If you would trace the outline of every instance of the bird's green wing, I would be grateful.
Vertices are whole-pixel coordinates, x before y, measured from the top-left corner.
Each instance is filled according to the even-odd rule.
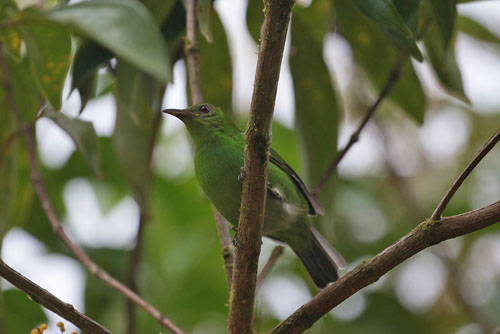
[[[301,179],[297,174],[279,154],[274,150],[270,147],[270,159],[269,161],[278,167],[286,173],[293,181],[304,197],[307,201],[309,205],[309,213],[312,215],[320,214],[322,215],[326,212],[319,202],[308,190],[304,183]]]

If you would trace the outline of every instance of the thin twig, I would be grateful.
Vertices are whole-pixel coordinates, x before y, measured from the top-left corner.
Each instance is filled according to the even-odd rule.
[[[399,79],[401,74],[402,68],[404,63],[407,59],[407,51],[401,51],[394,65],[393,66],[390,74],[376,101],[370,106],[355,132],[351,136],[348,142],[343,149],[339,151],[317,184],[312,190],[312,194],[318,195],[336,170],[340,162],[351,148],[359,139],[360,134],[379,106],[384,99],[390,92]]]
[[[445,256],[441,250],[444,250],[447,244],[440,244],[429,250],[443,261],[447,268],[449,273],[448,278],[452,296],[456,301],[457,305],[461,305],[464,313],[469,316],[471,320],[475,322],[482,328],[485,333],[489,333],[495,327],[491,320],[483,313],[481,309],[470,303],[462,294],[460,284],[460,275],[459,264],[456,260],[452,260]],[[394,167],[389,158],[390,148],[388,144],[388,139],[384,131],[381,131],[386,154],[386,165],[389,172],[391,182],[396,190],[401,201],[405,205],[412,216],[415,222],[422,221],[427,215],[426,210],[420,204],[416,195],[407,179],[402,177],[396,173]]]
[[[203,98],[201,86],[201,77],[199,61],[198,34],[196,14],[197,0],[188,0],[186,12],[186,41],[185,50],[187,61],[187,65],[192,104],[203,103]],[[229,291],[231,287],[234,252],[229,231],[228,223],[225,219],[217,210],[214,206],[212,206],[217,229],[221,245],[227,280]]]
[[[426,248],[446,240],[470,233],[489,226],[500,221],[500,200],[488,206],[456,216],[446,217],[439,221],[426,220],[398,241],[370,259],[365,261],[337,281],[333,283],[323,290],[312,299],[297,310],[290,316],[273,329],[270,333],[277,334],[290,334],[301,333],[312,326],[322,316],[361,289],[375,282],[389,271],[407,259]]]
[[[28,154],[30,173],[33,184],[37,195],[50,223],[51,223],[53,230],[58,236],[67,246],[80,262],[97,278],[103,281],[142,308],[156,319],[161,325],[175,333],[184,333],[159,311],[136,294],[124,285],[111,276],[106,272],[98,267],[96,263],[91,260],[81,247],[75,244],[66,234],[53,208],[46,191],[38,170],[34,136],[31,128],[23,123],[21,116],[14,99],[14,94],[12,85],[8,75],[8,68],[2,50],[2,46],[0,43],[0,64],[2,71],[2,77],[5,93],[9,107],[15,118],[26,142],[26,146]]]
[[[250,114],[245,133],[244,179],[242,189],[242,196],[237,237],[240,246],[236,248],[233,272],[233,283],[231,292],[228,325],[228,334],[248,334],[253,332],[253,314],[258,260],[260,252],[266,197],[266,186],[268,162],[269,158],[267,153],[269,149],[270,139],[270,132],[281,65],[287,30],[294,1],[290,0],[265,0],[265,17],[261,34],[261,41],[256,70]]]
[[[3,261],[0,257],[0,276],[4,278],[12,284],[27,294],[32,300],[69,321],[82,330],[83,332],[97,334],[109,334],[112,332],[91,318],[75,309],[72,305],[64,302],[46,290],[36,284],[3,262]]]
[[[257,278],[256,285],[256,290],[258,290],[278,259],[282,254],[284,250],[284,247],[280,245],[276,246],[275,246],[268,260],[262,269]]]
[[[387,97],[396,83],[400,79],[402,68],[408,56],[408,52],[405,50],[401,50],[397,59],[377,99],[368,109],[357,129],[351,136],[348,142],[344,148],[338,152],[336,156],[317,184],[312,190],[312,193],[317,196],[321,191],[336,170],[340,162],[353,145],[358,141],[361,132],[373,115],[385,97]],[[426,20],[422,26],[416,37],[417,40],[421,39],[431,24],[431,20]]]
[[[453,196],[460,187],[464,181],[479,163],[496,144],[500,139],[500,129],[496,131],[496,132],[480,150],[473,159],[465,168],[455,180],[434,211],[430,219],[433,220],[439,220],[443,212],[446,208],[449,202]]]

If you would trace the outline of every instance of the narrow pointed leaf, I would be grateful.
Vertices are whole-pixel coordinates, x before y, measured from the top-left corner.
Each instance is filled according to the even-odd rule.
[[[319,180],[336,154],[338,130],[338,121],[342,108],[334,83],[330,77],[330,73],[323,59],[322,47],[323,37],[326,31],[326,20],[323,15],[331,10],[330,2],[323,1],[317,1],[307,8],[296,8],[292,22],[291,33],[290,67],[292,75],[295,97],[295,124],[304,153],[304,164],[306,172],[305,178],[310,186],[314,186]],[[328,211],[333,198],[333,183],[330,183],[324,190],[322,194],[323,204]]]
[[[151,175],[150,162],[152,151],[152,135],[155,124],[154,112],[160,110],[161,95],[164,91],[164,86],[160,87],[148,76],[122,61],[117,64],[116,71],[117,88],[115,93],[117,108],[116,124],[112,139],[113,147],[117,158],[134,192],[134,196],[140,207],[147,212]]]
[[[456,4],[456,0],[441,0],[437,1],[431,0],[426,0],[432,9],[433,15],[433,20],[436,24],[438,33],[441,35],[441,41],[445,49],[448,47],[451,41],[454,34],[455,23],[457,14]]]
[[[202,34],[205,38],[207,42],[212,43],[213,40],[212,35],[210,28],[210,21],[212,2],[211,0],[200,0],[197,4],[197,17],[199,25],[199,28]]]
[[[171,75],[166,46],[161,36],[155,20],[144,6],[139,1],[123,0],[90,0],[71,5],[55,8],[48,13],[51,19],[71,28],[77,34],[95,41],[114,53],[118,57],[120,57],[164,83],[171,79]]]
[[[437,24],[431,24],[423,39],[425,47],[433,69],[439,81],[446,90],[452,95],[460,99],[466,103],[470,103],[464,91],[461,73],[456,61],[454,51],[454,40],[450,39],[447,43],[443,39],[451,32],[443,32],[443,22],[447,22],[451,21],[441,18],[437,18],[437,15],[442,15],[436,9],[434,1],[430,0],[424,0],[423,5],[423,16],[428,20],[436,20]]]
[[[210,17],[212,29],[213,44],[204,39],[199,39],[201,79],[201,86],[205,100],[219,106],[227,112],[232,110],[232,72],[231,59],[226,34],[223,26],[216,12],[212,8],[210,11]]]
[[[392,39],[400,46],[409,50],[413,57],[419,61],[423,61],[423,57],[416,43],[414,35],[409,27],[408,27],[391,0],[354,0],[354,2],[359,9],[367,16],[371,19],[380,24],[382,28],[388,35]]]
[[[350,0],[333,0],[339,32],[341,33],[351,46],[355,60],[366,74],[374,86],[377,94],[386,82],[394,64],[400,52],[388,38],[385,34],[381,32],[376,23],[369,19],[358,10]],[[398,105],[414,119],[418,122],[422,122],[426,108],[426,97],[424,93],[420,82],[414,70],[410,61],[406,61],[402,68],[400,79],[387,97]]]
[[[490,43],[494,43],[500,46],[500,37],[498,36],[483,25],[476,21],[467,17],[463,16],[459,16],[457,22],[458,29],[463,32],[479,40]]]

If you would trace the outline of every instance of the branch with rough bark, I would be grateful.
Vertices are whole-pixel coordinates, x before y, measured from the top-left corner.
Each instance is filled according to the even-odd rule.
[[[312,326],[316,321],[332,309],[361,289],[375,282],[393,268],[412,256],[426,248],[439,243],[445,240],[461,236],[486,227],[500,221],[500,201],[483,208],[458,215],[444,218],[439,221],[426,220],[394,244],[390,246],[377,255],[359,265],[340,279],[323,290],[310,301],[301,307],[272,330],[272,334],[288,334],[301,333]]]
[[[46,191],[37,166],[36,146],[32,127],[27,126],[23,121],[20,113],[15,102],[13,88],[8,73],[7,63],[4,57],[1,42],[0,44],[0,64],[2,75],[2,80],[8,105],[10,110],[13,114],[25,140],[29,163],[30,175],[36,193],[51,225],[54,232],[64,243],[93,276],[101,280],[143,309],[161,324],[165,328],[177,334],[183,333],[179,328],[158,310],[144,300],[131,290],[111,276],[90,259],[83,249],[72,241],[65,232],[57,216]]]
[[[377,255],[359,265],[340,279],[323,290],[310,301],[302,306],[290,316],[273,329],[271,333],[276,334],[285,333],[289,334],[300,333],[309,328],[322,316],[361,289],[375,282],[393,268],[424,249],[449,239],[464,235],[489,226],[500,221],[500,201],[485,207],[462,214],[440,219],[441,214],[464,180],[500,139],[500,130],[497,130],[460,174],[440,202],[431,218],[424,221],[409,233],[394,244],[390,246]],[[438,211],[439,219],[433,219]]]
[[[231,292],[228,327],[228,332],[234,334],[245,334],[253,332],[253,314],[258,258],[260,253],[266,196],[267,167],[269,158],[267,153],[270,142],[270,131],[282,58],[288,25],[294,0],[266,0],[265,5],[265,17],[261,34],[261,41],[256,71],[250,114],[245,133],[245,140],[244,177],[237,239],[240,246],[236,248],[233,272],[233,283]]]
[[[91,318],[75,309],[72,305],[61,300],[49,292],[33,282],[9,266],[0,258],[0,276],[24,292],[34,301],[49,310],[59,315],[72,323],[86,333],[103,334],[109,334],[112,332]]]
[[[186,9],[186,41],[185,50],[187,65],[189,84],[192,103],[195,104],[203,102],[203,98],[201,86],[201,74],[199,57],[197,19],[196,14],[197,4],[197,0],[187,0]],[[227,281],[229,290],[231,289],[232,274],[234,254],[229,231],[228,223],[225,219],[217,210],[213,205],[212,207],[213,211],[219,238],[221,244],[223,260],[224,260]]]

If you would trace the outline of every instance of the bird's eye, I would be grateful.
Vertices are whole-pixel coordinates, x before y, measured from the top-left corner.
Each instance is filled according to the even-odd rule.
[[[210,109],[208,106],[204,105],[203,105],[200,107],[200,111],[203,113],[207,113],[211,110]]]

